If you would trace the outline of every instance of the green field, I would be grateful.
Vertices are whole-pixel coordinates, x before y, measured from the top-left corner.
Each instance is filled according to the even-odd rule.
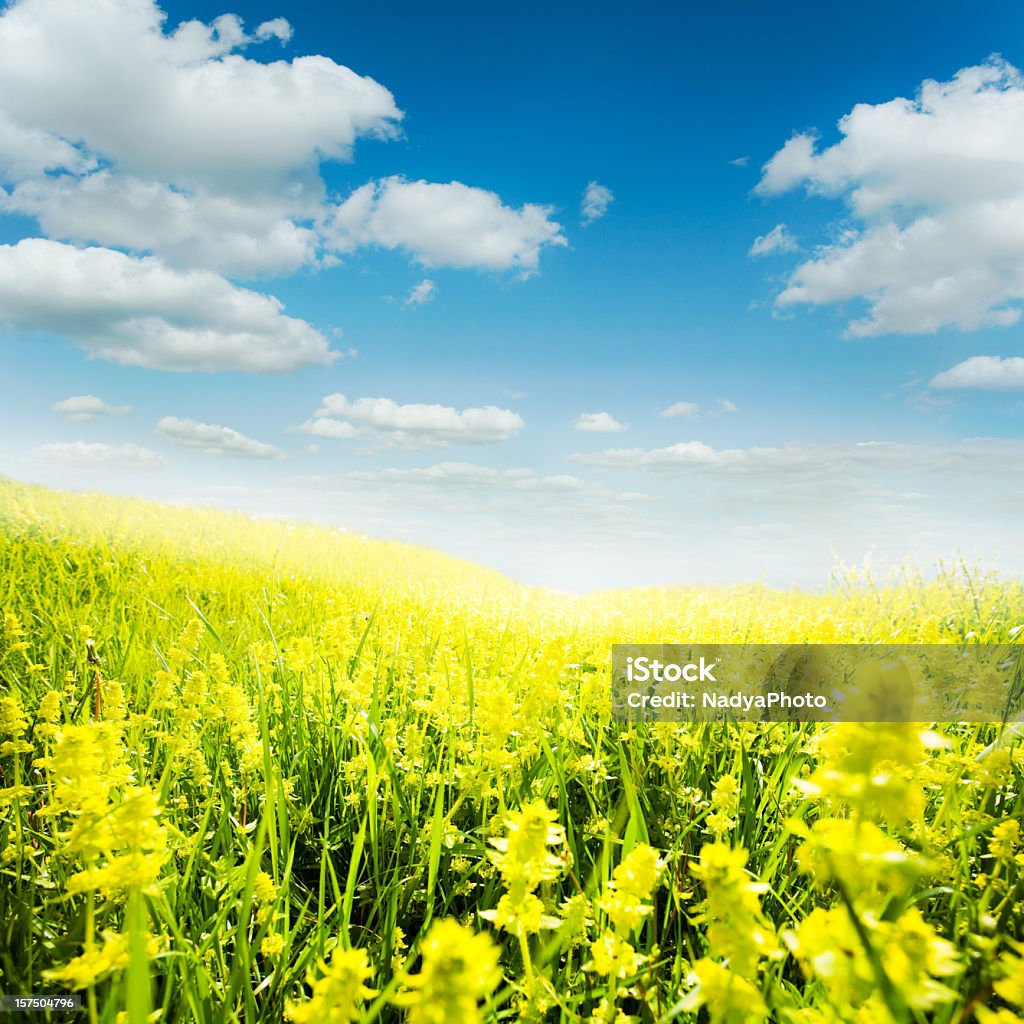
[[[84,1021],[393,1021],[714,1022],[1010,1024],[1024,1005],[1024,861],[1021,745],[994,728],[976,725],[619,724],[610,720],[608,664],[612,642],[1013,642],[1024,634],[1024,586],[953,567],[927,582],[909,575],[887,585],[846,576],[818,595],[754,587],[631,591],[572,597],[521,587],[493,572],[421,549],[290,523],[96,496],[70,496],[0,480],[0,992],[81,994]]]

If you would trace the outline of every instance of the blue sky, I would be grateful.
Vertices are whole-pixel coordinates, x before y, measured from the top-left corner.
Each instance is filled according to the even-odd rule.
[[[930,564],[958,552],[1017,575],[1024,569],[1022,460],[1024,243],[1024,15],[1015,5],[873,4],[824,11],[817,5],[475,5],[293,5],[26,0],[0,8],[0,358],[6,389],[0,417],[0,471],[19,479],[306,517],[439,547],[555,588],[752,579],[816,586],[836,561]]]

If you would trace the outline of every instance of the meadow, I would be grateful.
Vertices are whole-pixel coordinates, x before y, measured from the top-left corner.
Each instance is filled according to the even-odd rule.
[[[609,661],[613,642],[1013,643],[1024,634],[1024,585],[958,566],[882,582],[845,572],[819,594],[761,588],[639,590],[574,597],[518,586],[497,573],[428,551],[300,524],[92,495],[69,495],[0,480],[0,993],[79,993],[79,1014],[39,1013],[34,1018],[140,1023],[408,1021],[412,1024],[500,1021],[857,1024],[1012,1024],[1024,1013],[1024,757],[1018,737],[981,724],[624,724],[610,720]]]

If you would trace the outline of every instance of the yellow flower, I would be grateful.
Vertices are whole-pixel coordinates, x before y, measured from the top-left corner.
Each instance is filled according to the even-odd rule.
[[[366,951],[360,949],[344,950],[336,948],[325,963],[319,964],[322,975],[313,985],[313,993],[310,1000],[302,1004],[289,1006],[288,1017],[298,1024],[345,1024],[360,1019],[362,1012],[359,1004],[377,994],[363,983],[374,974],[374,969],[369,965]]]
[[[588,1024],[639,1024],[640,1020],[638,1016],[627,1014],[621,1007],[617,1007],[613,1002],[604,997],[592,1012],[588,1020]]]
[[[741,848],[734,849],[722,842],[703,846],[699,863],[693,872],[703,880],[707,893],[699,920],[708,923],[707,934],[710,945],[716,956],[729,960],[732,971],[747,978],[755,977],[760,956],[778,956],[779,950],[773,929],[761,912],[759,896],[769,888],[763,883],[754,880],[745,869],[748,853]]]
[[[497,909],[480,911],[480,916],[516,936],[535,934],[545,927],[552,928],[560,926],[559,920],[545,915],[543,902],[535,895],[531,893],[524,894],[518,899],[507,893],[500,898]]]
[[[98,722],[85,725],[72,725],[62,729],[53,755],[52,774],[55,781],[55,797],[59,806],[79,812],[86,816],[105,813],[111,791],[127,783],[131,776],[125,758],[120,729],[114,723]]]
[[[24,798],[31,796],[33,791],[31,787],[19,784],[10,787],[0,788],[0,807],[4,807]],[[13,845],[10,849],[14,849]]]
[[[507,837],[492,838],[491,843],[499,851],[490,855],[492,862],[497,866],[507,889],[496,909],[481,910],[480,916],[520,937],[538,932],[542,928],[553,928],[559,925],[558,919],[544,915],[544,905],[533,891],[541,882],[554,879],[563,871],[568,860],[567,851],[560,857],[548,850],[551,845],[562,846],[565,841],[565,830],[556,823],[556,814],[541,800],[534,800],[505,818]]]
[[[104,932],[102,946],[87,946],[86,950],[61,968],[42,972],[45,979],[62,983],[72,990],[84,989],[96,984],[111,972],[126,967],[129,961],[129,944],[127,935]]]
[[[153,887],[166,860],[166,831],[158,825],[160,810],[155,794],[145,786],[127,792],[123,801],[112,805],[107,812],[92,823],[87,831],[72,832],[73,843],[69,843],[69,848],[85,849],[88,858],[101,850],[108,856],[105,863],[93,866],[72,876],[67,883],[69,892],[100,891],[106,895],[118,890],[133,888],[149,889]],[[75,828],[84,820],[80,818]]]
[[[870,818],[883,818],[899,823],[918,818],[924,803],[924,794],[916,773],[925,757],[925,744],[930,735],[911,722],[867,723],[849,722],[827,728],[821,742],[823,762],[808,780],[795,779],[794,784],[807,796],[826,800],[837,806],[847,806]]]
[[[977,1008],[976,1013],[978,1024],[1020,1024],[1021,1018],[1015,1011],[1003,1008],[994,1011],[982,1006]]]
[[[996,993],[1003,999],[1024,1011],[1024,956],[1012,956],[1005,958],[1003,965],[1003,976],[994,985]],[[1024,944],[1016,943],[1014,947],[1024,953]]]
[[[49,690],[43,696],[40,700],[38,707],[38,715],[41,720],[48,722],[56,722],[60,715],[60,705],[61,695],[59,691]]]
[[[801,921],[795,932],[785,933],[786,944],[798,958],[807,974],[827,982],[832,1004],[847,1015],[855,1008],[867,1008],[877,989],[876,974],[863,943],[865,934],[878,955],[883,956],[886,973],[911,1008],[924,1011],[954,1000],[956,994],[936,979],[959,973],[960,959],[954,946],[936,933],[917,908],[911,908],[893,922],[881,922],[869,917],[861,921],[861,933],[856,930],[846,907],[830,909],[817,908]]]
[[[57,734],[58,728],[56,724],[60,717],[61,711],[61,695],[59,691],[49,690],[41,697],[37,710],[38,721],[34,731],[36,736],[45,739],[51,738]]]
[[[1006,819],[994,827],[988,850],[992,856],[998,860],[1007,862],[1013,859],[1020,837],[1020,822],[1015,819]]]
[[[478,1024],[482,1019],[477,1001],[489,996],[501,981],[501,972],[498,966],[498,949],[486,935],[476,934],[451,918],[434,922],[422,946],[422,966],[419,974],[406,978],[410,990],[395,998],[398,1005],[408,1007],[408,1024]]]
[[[960,958],[954,946],[939,935],[931,925],[925,921],[919,909],[915,907],[903,913],[895,922],[884,922],[879,925],[880,939],[879,947],[884,953],[887,973],[912,1008],[925,1011],[956,1000],[956,993],[935,979],[956,974],[960,969]]]
[[[637,952],[633,946],[624,939],[612,933],[604,933],[590,945],[591,961],[585,964],[583,968],[604,976],[622,979],[634,975],[643,966],[646,958]]]
[[[588,925],[593,919],[589,903],[584,895],[577,893],[563,902],[560,908],[562,921],[560,934],[564,941],[568,941],[575,945],[584,941]]]
[[[911,852],[897,840],[889,837],[874,822],[844,818],[821,818],[814,824],[805,843],[797,849],[796,860],[801,870],[813,876],[816,883],[823,887],[838,877],[854,894],[882,889],[902,891],[910,887],[928,866],[927,860],[919,854]]]
[[[311,637],[305,636],[293,641],[285,651],[284,661],[286,666],[290,671],[298,673],[307,671],[316,660],[316,650]]]
[[[730,774],[722,777],[716,782],[711,799],[711,805],[714,810],[706,820],[708,830],[717,836],[732,830],[735,826],[735,816],[739,807],[739,785],[735,777]]]
[[[608,889],[600,899],[599,905],[618,931],[630,932],[637,928],[653,908],[644,901],[648,899],[657,883],[663,864],[653,849],[646,845],[639,845],[633,849],[614,870],[612,879],[608,884]]]
[[[646,845],[637,845],[616,868],[613,873],[612,887],[621,892],[629,893],[639,899],[649,898],[655,888],[664,865],[652,848]]]
[[[859,937],[845,908],[830,909],[814,908],[798,925],[795,931],[782,933],[786,944],[799,960],[805,974],[822,979],[828,983],[831,1001],[839,1007],[859,1005],[875,988],[875,976]]]
[[[21,706],[20,702],[16,696],[6,696],[0,699],[0,736],[6,736],[18,739],[23,736],[28,727],[28,723]]]
[[[650,905],[645,904],[636,896],[628,892],[611,891],[604,894],[599,901],[599,906],[612,922],[616,930],[628,932],[636,929],[651,910]]]
[[[491,838],[491,843],[500,852],[491,854],[492,860],[498,867],[506,883],[522,880],[530,888],[559,876],[564,868],[564,861],[550,852],[547,846],[561,846],[565,840],[565,829],[558,824],[556,812],[549,809],[543,800],[537,799],[526,804],[517,812],[510,813],[505,820],[507,834],[506,838]]]
[[[262,871],[257,874],[254,884],[253,899],[258,907],[257,920],[260,924],[265,923],[273,913],[274,905],[277,895],[277,889],[270,875]]]
[[[768,1009],[760,993],[751,983],[719,964],[707,958],[703,958],[695,963],[686,981],[693,987],[680,1003],[682,1009],[690,1011],[706,1006],[713,1024],[757,1024],[767,1019]]]

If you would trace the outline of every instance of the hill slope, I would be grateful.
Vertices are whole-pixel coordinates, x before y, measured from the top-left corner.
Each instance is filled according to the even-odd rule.
[[[791,1020],[953,1021],[985,1002],[1008,1008],[1016,998],[996,955],[1022,936],[1019,822],[1024,806],[1021,753],[1011,747],[976,761],[991,729],[951,725],[941,739],[914,726],[623,726],[609,722],[607,660],[613,641],[1007,640],[1024,620],[1022,586],[956,574],[881,588],[842,585],[821,596],[759,589],[637,591],[570,598],[521,587],[493,572],[428,551],[295,524],[94,496],[70,496],[0,480],[0,988],[7,992],[79,991],[91,1020],[142,1022],[156,1009],[162,1022],[385,1019],[487,1019],[614,1020],[616,1014],[692,1021],[705,1003],[713,1021]]]

